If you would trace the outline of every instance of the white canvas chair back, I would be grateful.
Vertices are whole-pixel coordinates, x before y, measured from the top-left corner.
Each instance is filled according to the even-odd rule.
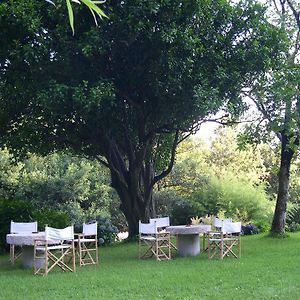
[[[98,264],[98,255],[97,234],[97,223],[95,220],[95,222],[88,224],[83,224],[83,227],[82,234],[78,234],[78,239],[74,241],[77,242],[77,252],[79,256],[79,260],[80,266],[82,266],[92,264]]]
[[[170,221],[169,217],[163,217],[159,218],[152,218],[151,217],[150,222],[156,222],[156,226],[162,228],[162,227],[166,227],[170,226]]]
[[[69,241],[74,239],[74,230],[73,226],[70,226],[63,229],[58,229],[50,227],[46,227],[45,230],[45,239],[48,240],[69,240]]]
[[[83,224],[83,235],[87,236],[92,235],[97,235],[97,222],[95,222],[91,224]]]
[[[11,221],[10,232],[11,233],[20,234],[25,233],[23,234],[28,233],[37,232],[37,224],[36,220],[35,222],[15,222]]]
[[[216,217],[215,217],[213,221],[213,226],[217,228],[222,228],[223,224],[227,223],[231,223],[232,221],[232,219],[231,218],[225,219],[220,219]]]
[[[142,234],[156,234],[157,232],[157,227],[155,222],[153,221],[152,221],[149,223],[141,223],[141,221],[139,221],[139,233]]]
[[[241,231],[241,222],[227,222],[223,224],[222,229],[222,233],[240,233]]]

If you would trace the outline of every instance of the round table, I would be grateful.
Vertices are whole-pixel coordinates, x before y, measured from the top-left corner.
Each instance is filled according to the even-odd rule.
[[[181,225],[177,226],[170,226],[165,229],[171,233],[169,234],[173,234],[177,236],[177,242],[178,254],[181,256],[195,256],[199,254],[200,252],[200,247],[199,234],[202,233],[206,233],[210,231],[211,231],[211,225]]]
[[[33,233],[11,234],[7,234],[6,236],[6,240],[8,244],[12,244],[16,246],[21,246],[22,248],[22,262],[24,267],[27,268],[32,268],[34,265],[34,240],[37,239],[44,239],[45,237],[45,232],[39,232],[37,233]],[[39,265],[43,265],[42,259],[39,263]]]

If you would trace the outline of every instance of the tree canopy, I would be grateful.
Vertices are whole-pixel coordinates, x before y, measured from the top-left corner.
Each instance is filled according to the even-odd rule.
[[[85,10],[78,9],[77,35],[73,37],[68,34],[68,22],[62,22],[63,14],[50,7],[45,10],[45,4],[30,0],[27,5],[9,2],[0,4],[0,27],[6,30],[0,32],[0,39],[8,42],[0,45],[1,86],[0,107],[2,130],[2,142],[14,149],[44,153],[67,148],[79,154],[95,158],[108,167],[111,174],[111,183],[118,193],[122,202],[121,208],[127,219],[131,236],[138,232],[138,219],[144,220],[155,213],[152,198],[152,189],[155,183],[171,171],[174,161],[177,144],[188,135],[194,132],[205,117],[223,108],[233,117],[245,108],[240,100],[242,88],[250,85],[261,72],[266,72],[281,50],[280,31],[266,21],[264,8],[252,1],[232,4],[222,0],[206,1],[148,0],[108,1],[110,19],[104,20],[100,28],[96,28]]]

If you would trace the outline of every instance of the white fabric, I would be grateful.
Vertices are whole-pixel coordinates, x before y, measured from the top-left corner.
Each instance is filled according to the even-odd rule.
[[[222,227],[222,232],[225,233],[240,233],[241,231],[241,222],[233,222],[229,223],[224,223]]]
[[[83,224],[83,234],[86,236],[92,235],[96,235],[97,233],[97,222],[90,224]]]
[[[73,240],[74,238],[74,230],[73,226],[70,226],[63,229],[58,229],[50,227],[46,227],[45,230],[45,239],[48,240]]]
[[[67,249],[72,247],[72,244],[68,244],[70,245],[63,245],[51,246],[47,246],[47,250],[54,250]],[[39,246],[41,247],[36,247],[36,250],[39,251],[45,251],[46,247],[44,246]]]
[[[158,232],[157,228],[156,223],[152,221],[153,222],[147,223],[141,223],[141,221],[139,221],[139,233],[142,234],[155,234]]]
[[[26,233],[30,233],[37,232],[37,222],[24,222],[26,223],[19,222],[15,222],[11,221],[10,232],[11,233],[19,234]]]
[[[159,227],[166,227],[170,226],[170,221],[169,217],[163,217],[161,218],[152,218],[151,217],[150,222],[156,222],[156,226]]]
[[[231,218],[225,219],[220,219],[216,217],[215,217],[213,221],[213,226],[217,228],[222,228],[223,224],[227,223],[231,223],[232,221],[232,219]]]

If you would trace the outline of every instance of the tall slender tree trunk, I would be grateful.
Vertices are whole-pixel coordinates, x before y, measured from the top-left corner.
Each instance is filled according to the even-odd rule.
[[[287,203],[288,199],[289,185],[290,169],[291,163],[292,157],[293,159],[294,152],[289,146],[289,137],[282,133],[281,148],[281,156],[280,167],[278,175],[278,185],[277,200],[273,220],[271,230],[272,233],[281,234],[285,233],[286,215]]]

